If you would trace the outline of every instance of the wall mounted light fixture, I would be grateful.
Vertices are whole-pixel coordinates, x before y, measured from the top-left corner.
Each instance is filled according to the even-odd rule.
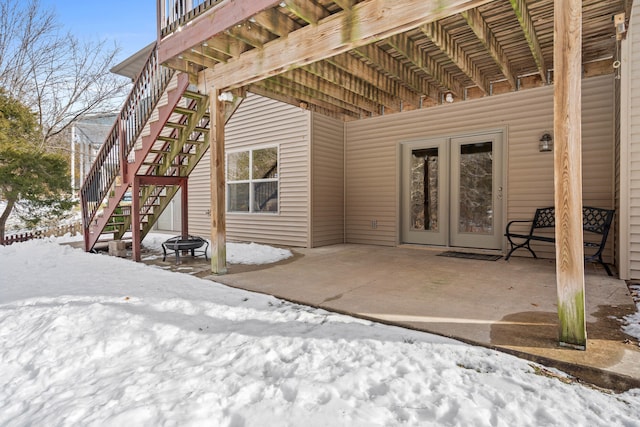
[[[553,150],[553,139],[550,133],[548,132],[544,132],[539,141],[539,151],[542,152],[549,152]]]
[[[444,98],[445,102],[449,103],[453,103],[454,102],[454,98],[452,92],[446,92],[444,96]]]
[[[234,96],[233,93],[226,91],[227,92],[223,92],[218,96],[218,100],[222,102],[231,102],[234,100]]]

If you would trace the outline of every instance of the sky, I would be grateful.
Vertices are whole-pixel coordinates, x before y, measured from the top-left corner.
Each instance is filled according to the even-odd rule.
[[[168,271],[173,259],[162,264],[160,244],[168,236],[155,233],[144,238],[144,261],[159,261],[154,265],[92,253],[60,244],[64,240],[81,240],[80,236],[26,242],[0,247],[0,425],[4,427],[39,426],[224,426],[229,427],[276,426],[499,426],[640,426],[640,388],[617,394],[578,383],[559,371],[492,350],[425,333],[384,325],[229,287],[193,276],[187,263],[176,272]],[[227,254],[230,263],[269,263],[291,256],[289,251],[263,245],[229,244]],[[640,324],[638,316],[626,321]]]
[[[58,21],[63,27],[81,40],[104,40],[117,43],[121,50],[119,57],[119,62],[156,40],[156,0],[111,0],[107,1],[49,0],[40,0],[42,6],[55,11]]]

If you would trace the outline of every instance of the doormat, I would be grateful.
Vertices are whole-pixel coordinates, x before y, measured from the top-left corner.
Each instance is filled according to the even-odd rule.
[[[501,255],[497,255],[476,253],[472,253],[452,251],[446,251],[437,255],[440,256],[469,259],[482,260],[491,261],[495,261],[503,257]]]

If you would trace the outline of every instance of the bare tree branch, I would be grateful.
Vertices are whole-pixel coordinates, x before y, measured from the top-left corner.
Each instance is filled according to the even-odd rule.
[[[31,0],[20,2],[13,0],[0,0],[0,87],[37,113],[42,131],[42,146],[48,146],[76,121],[86,115],[116,112],[122,99],[126,94],[130,82],[109,72],[116,61],[116,56],[119,50],[117,46],[109,46],[106,41],[81,41],[71,34],[63,32],[57,23],[55,14],[40,4],[40,0]]]

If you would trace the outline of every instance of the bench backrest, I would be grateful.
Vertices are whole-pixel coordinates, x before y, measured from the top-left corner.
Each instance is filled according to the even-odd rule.
[[[535,213],[532,225],[532,230],[540,228],[551,228],[555,227],[555,211],[554,207],[548,207],[544,208],[538,208]]]
[[[615,210],[583,206],[583,230],[602,235],[605,242],[614,216]],[[548,228],[555,227],[555,211],[554,207],[536,209],[532,225],[532,230],[539,228]]]

